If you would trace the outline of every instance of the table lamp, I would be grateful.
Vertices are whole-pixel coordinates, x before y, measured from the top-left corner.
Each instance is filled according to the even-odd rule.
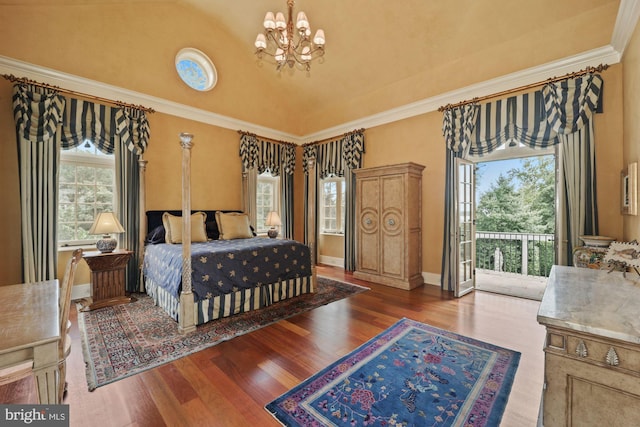
[[[102,234],[103,238],[97,241],[96,246],[99,251],[103,253],[109,253],[114,251],[117,246],[117,240],[111,237],[110,233],[122,233],[126,231],[124,229],[113,212],[104,212],[99,213],[89,231],[89,234]]]
[[[270,238],[276,238],[278,235],[278,231],[275,227],[281,225],[281,220],[279,215],[276,211],[272,211],[268,213],[266,220],[264,224],[271,227],[267,233]]]

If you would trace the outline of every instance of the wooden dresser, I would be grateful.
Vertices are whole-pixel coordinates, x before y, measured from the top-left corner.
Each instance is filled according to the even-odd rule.
[[[354,171],[356,178],[356,270],[353,277],[408,290],[423,284],[422,269],[422,214],[422,173],[424,166],[413,163],[406,163],[388,166],[358,169]]]
[[[635,273],[627,273],[626,278],[619,272],[560,266],[553,266],[537,317],[539,323],[546,327],[545,358],[545,379],[541,411],[543,427],[568,426],[640,426],[640,277]]]

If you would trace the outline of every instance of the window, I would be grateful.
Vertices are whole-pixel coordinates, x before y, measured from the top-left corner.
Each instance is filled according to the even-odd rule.
[[[320,213],[320,231],[323,233],[334,233],[332,234],[344,233],[345,197],[345,182],[344,178],[332,177],[320,181],[321,188]]]
[[[104,211],[114,211],[116,194],[115,185],[115,156],[102,153],[94,146],[92,142],[88,140],[74,149],[61,151],[59,177],[58,224],[58,243],[62,246],[96,243],[98,236],[89,235],[88,232],[97,214]]]
[[[266,226],[265,224],[267,216],[270,211],[275,211],[280,212],[279,206],[280,194],[280,178],[272,176],[270,172],[266,172],[258,175],[257,186],[256,202],[257,212],[256,217],[257,233],[266,233],[270,227]]]

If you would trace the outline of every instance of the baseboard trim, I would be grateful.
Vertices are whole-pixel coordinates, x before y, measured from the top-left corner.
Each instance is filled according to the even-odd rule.
[[[337,267],[344,268],[344,259],[342,258],[320,255],[318,259],[319,263],[324,264],[331,266]]]
[[[424,279],[424,283],[429,285],[436,286],[440,287],[440,278],[441,278],[440,274],[426,272],[422,272],[422,275]]]

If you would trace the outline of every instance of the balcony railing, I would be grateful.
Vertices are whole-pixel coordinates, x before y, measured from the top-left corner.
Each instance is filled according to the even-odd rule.
[[[476,236],[476,268],[534,276],[548,277],[555,258],[554,243],[554,234],[516,233],[494,232],[477,231]]]

